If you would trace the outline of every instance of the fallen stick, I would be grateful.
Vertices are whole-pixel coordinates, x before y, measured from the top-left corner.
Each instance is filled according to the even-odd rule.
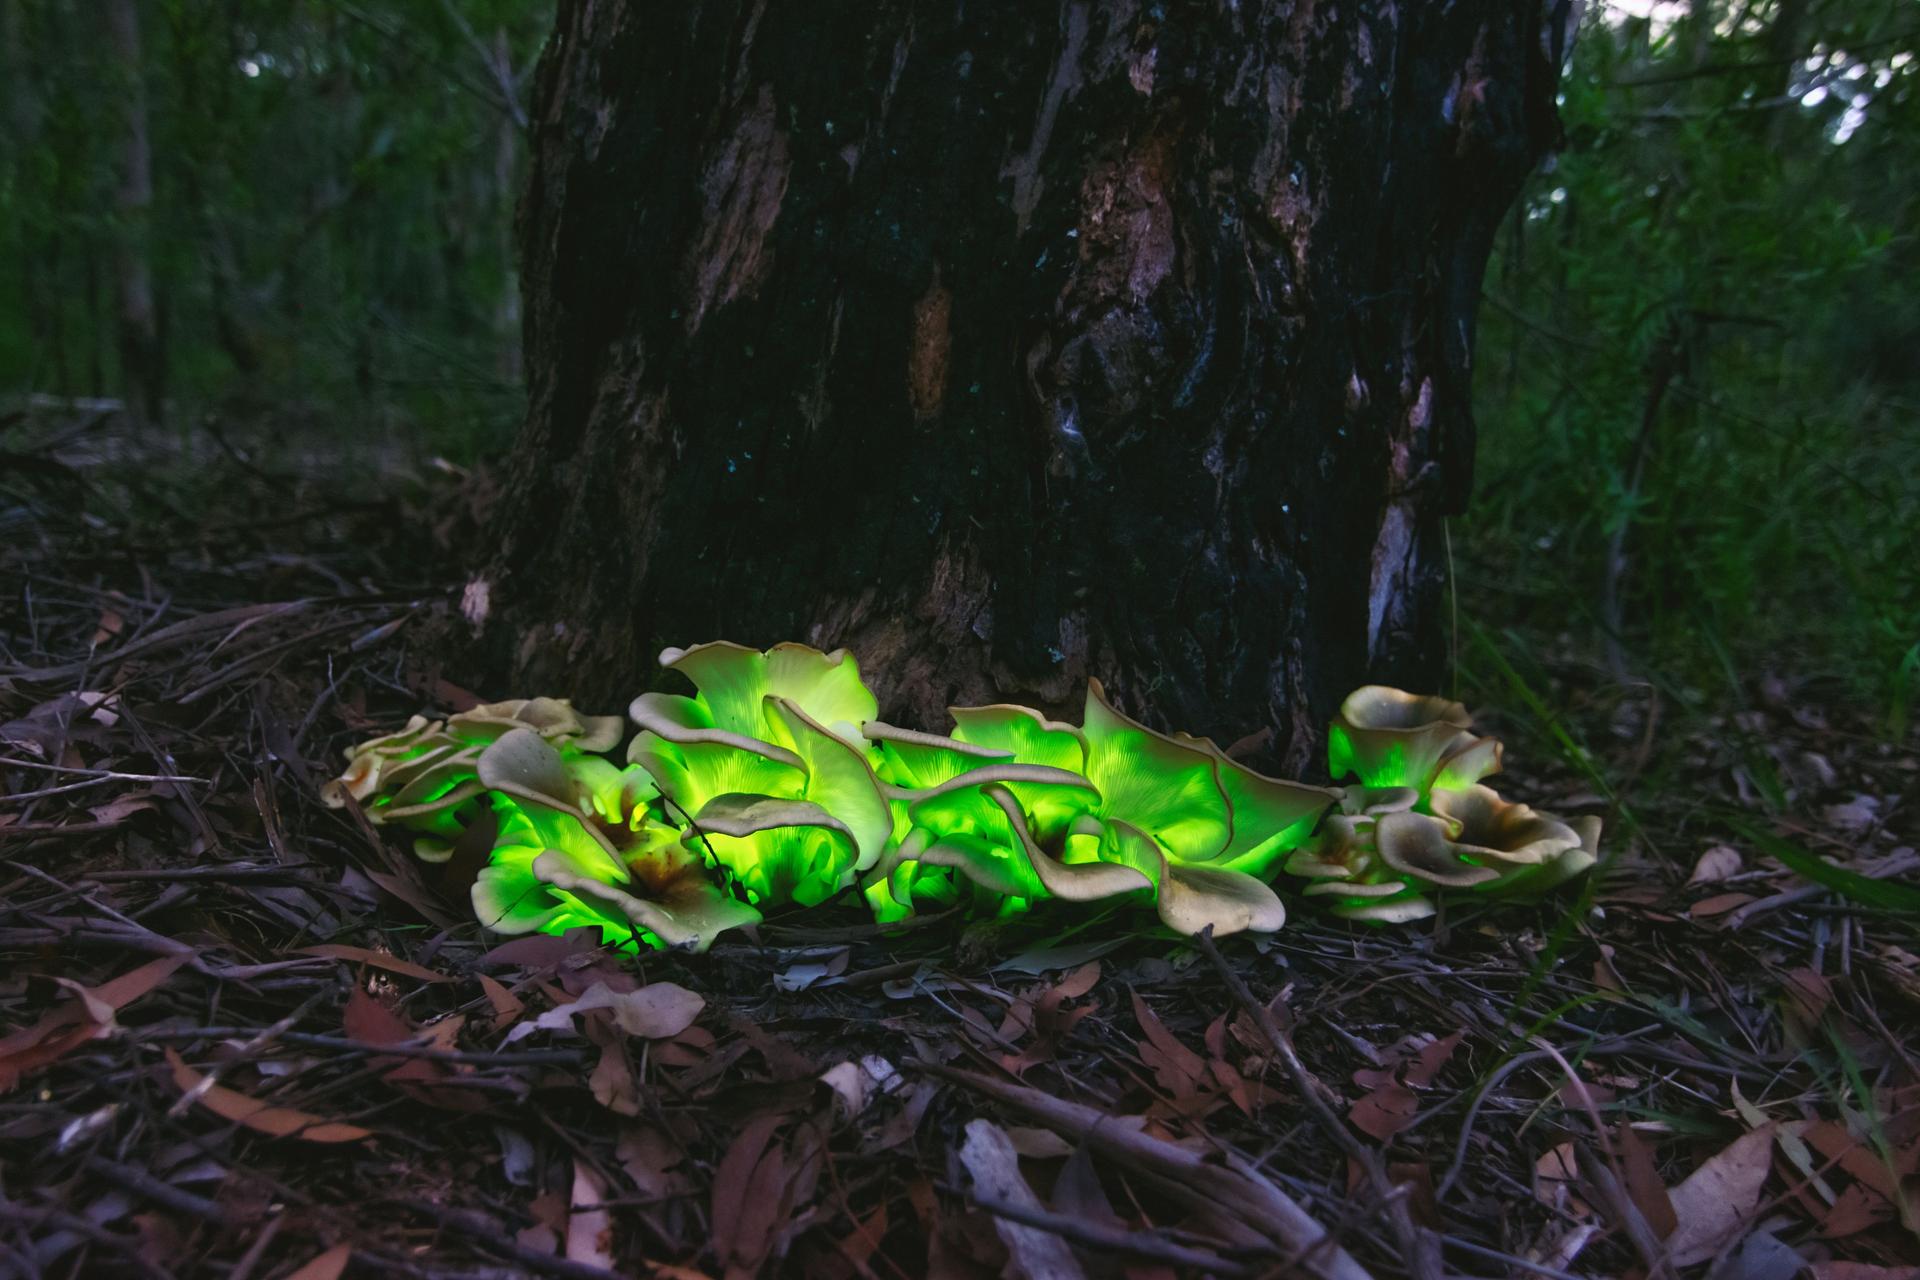
[[[1213,965],[1236,1000],[1264,1035],[1280,1058],[1309,1112],[1347,1157],[1362,1169],[1385,1211],[1408,1273],[1420,1280],[1438,1280],[1442,1273],[1438,1244],[1430,1234],[1413,1221],[1407,1197],[1394,1186],[1376,1152],[1361,1144],[1322,1096],[1320,1082],[1310,1074],[1285,1032],[1279,1027],[1268,1008],[1256,1000],[1235,971],[1228,964],[1212,938],[1211,925],[1192,938]]]
[[[1204,1210],[1227,1213],[1292,1257],[1295,1264],[1329,1280],[1372,1280],[1368,1272],[1295,1200],[1237,1156],[1227,1155],[1225,1164],[1215,1164],[1202,1156],[1114,1122],[1114,1117],[1087,1106],[1061,1099],[1035,1089],[935,1063],[914,1062],[919,1071],[975,1091],[1027,1114],[1059,1133],[1082,1142],[1091,1151],[1154,1176],[1167,1191]]]
[[[1081,1218],[962,1192],[958,1188],[942,1187],[967,1196],[968,1202],[984,1211],[1065,1238],[1093,1250],[1129,1255],[1188,1269],[1189,1273],[1226,1277],[1255,1275],[1250,1267],[1201,1249],[1187,1247],[1152,1233],[1111,1229]]]

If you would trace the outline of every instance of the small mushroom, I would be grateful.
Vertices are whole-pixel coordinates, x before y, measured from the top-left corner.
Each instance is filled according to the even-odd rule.
[[[530,728],[550,742],[568,745],[585,752],[605,752],[616,746],[625,732],[620,716],[595,716],[578,714],[567,699],[538,697],[482,704],[448,718],[447,727],[451,734],[475,742],[490,742],[517,728]]]
[[[1508,802],[1483,784],[1457,791],[1436,791],[1429,799],[1434,815],[1456,826],[1450,844],[1455,854],[1469,862],[1499,871],[1518,867],[1539,865],[1568,850],[1580,848],[1581,837],[1565,823],[1539,813],[1523,803]]]
[[[1394,871],[1418,881],[1451,888],[1468,888],[1498,878],[1500,872],[1492,866],[1465,860],[1462,849],[1450,840],[1448,823],[1428,815],[1402,812],[1385,815],[1377,822],[1374,835],[1375,846],[1382,862]]]
[[[706,873],[699,854],[685,847],[677,830],[646,822],[612,832],[573,802],[578,788],[560,751],[529,727],[508,731],[483,752],[478,765],[479,781],[492,793],[500,821],[492,857],[471,888],[472,903],[483,926],[508,934],[596,926],[620,944],[642,936],[663,945],[705,950],[719,932],[759,919],[757,910],[728,896]]]
[[[1471,734],[1471,719],[1462,704],[1438,697],[1415,695],[1385,686],[1371,685],[1358,689],[1344,700],[1329,729],[1329,767],[1334,778],[1355,775],[1367,787],[1413,787],[1423,793],[1444,782],[1449,788],[1468,785],[1500,768],[1500,744]]]

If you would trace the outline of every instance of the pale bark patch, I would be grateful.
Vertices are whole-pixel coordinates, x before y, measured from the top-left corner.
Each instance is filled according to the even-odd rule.
[[[752,105],[746,109],[725,144],[709,164],[702,183],[704,202],[701,232],[689,256],[688,332],[695,332],[710,311],[754,292],[772,265],[772,254],[767,243],[785,197],[791,166],[787,134],[776,126],[777,114],[770,86],[762,86]]]

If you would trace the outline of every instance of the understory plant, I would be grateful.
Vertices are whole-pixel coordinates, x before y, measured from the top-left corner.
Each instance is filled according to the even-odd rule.
[[[1283,871],[1309,880],[1304,894],[1346,918],[1389,923],[1432,914],[1435,893],[1536,894],[1592,866],[1600,826],[1593,818],[1568,824],[1503,799],[1480,781],[1500,768],[1500,744],[1475,734],[1460,704],[1369,685],[1344,702],[1328,736],[1333,789],[1269,777],[1244,767],[1206,738],[1156,732],[1119,712],[1093,680],[1077,726],[1014,704],[953,708],[950,733],[931,733],[885,723],[852,655],[785,643],[763,652],[718,642],[662,652],[661,664],[690,681],[691,694],[644,692],[628,708],[635,729],[621,761],[611,755],[626,732],[620,718],[581,715],[564,699],[538,698],[480,706],[440,722],[416,715],[403,730],[351,747],[346,770],[322,794],[329,805],[359,804],[372,821],[410,829],[418,857],[441,862],[476,831],[492,845],[470,893],[480,924],[505,935],[595,926],[612,945],[706,949],[721,931],[759,921],[763,909],[812,905],[857,892],[882,924],[934,907],[1008,916],[1045,899],[1142,904],[1179,934],[1278,930],[1287,914],[1272,884]]]

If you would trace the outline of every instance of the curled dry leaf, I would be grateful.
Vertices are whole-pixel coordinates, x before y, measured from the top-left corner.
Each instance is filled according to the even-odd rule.
[[[114,1016],[118,1010],[157,988],[192,957],[186,951],[157,958],[92,989],[62,978],[60,982],[75,999],[58,1007],[30,1026],[0,1038],[0,1094],[12,1090],[28,1072],[53,1063],[77,1046],[112,1034],[116,1027]]]
[[[1728,845],[1716,844],[1704,851],[1697,860],[1687,882],[1689,886],[1721,882],[1740,872],[1744,866],[1744,860],[1740,852]]]

